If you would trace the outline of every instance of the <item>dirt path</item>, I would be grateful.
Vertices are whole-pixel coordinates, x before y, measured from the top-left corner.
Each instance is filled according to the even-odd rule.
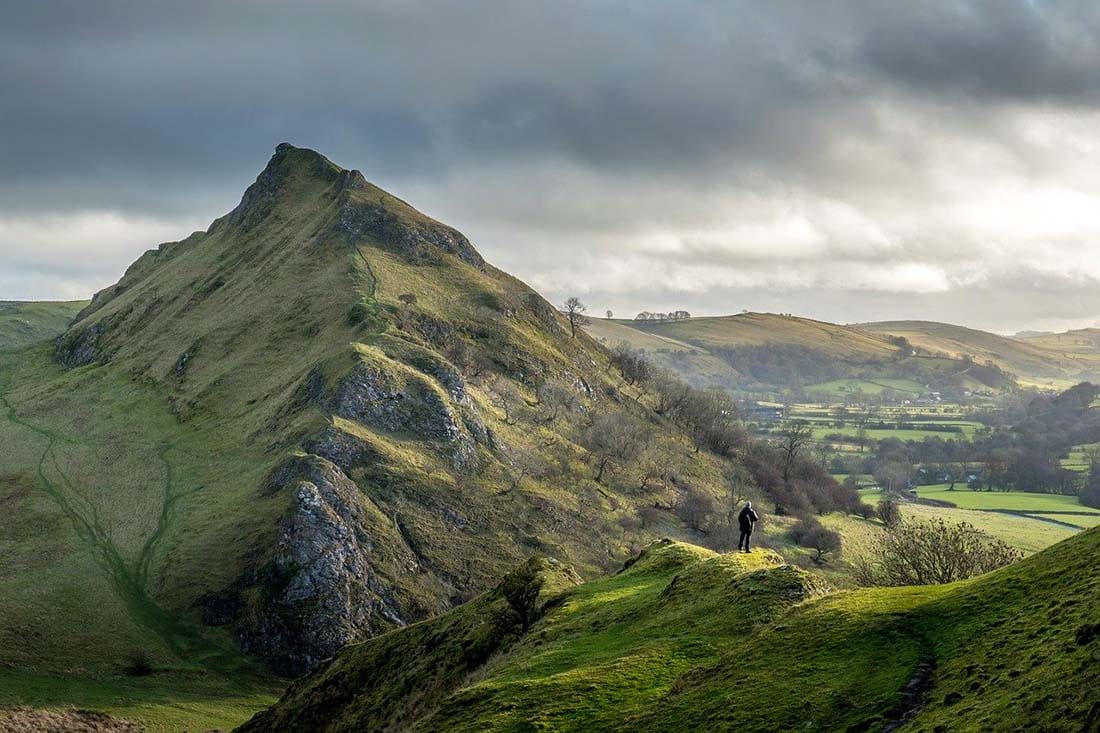
[[[934,684],[934,677],[936,669],[936,662],[931,643],[927,638],[922,635],[919,638],[920,650],[920,659],[912,676],[901,690],[900,698],[895,706],[885,714],[881,730],[884,733],[895,731],[916,716],[925,705],[929,694]]]

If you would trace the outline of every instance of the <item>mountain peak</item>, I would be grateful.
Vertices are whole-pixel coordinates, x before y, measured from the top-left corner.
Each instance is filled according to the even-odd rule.
[[[478,268],[485,268],[485,261],[461,233],[425,215],[397,197],[369,183],[360,171],[342,168],[312,149],[298,147],[286,142],[278,144],[267,165],[244,194],[240,203],[228,217],[228,224],[248,230],[288,206],[296,206],[318,197],[337,196],[339,205],[334,228],[342,234],[353,239],[366,237],[402,250],[408,256],[417,261],[432,259],[432,251],[449,253]]]

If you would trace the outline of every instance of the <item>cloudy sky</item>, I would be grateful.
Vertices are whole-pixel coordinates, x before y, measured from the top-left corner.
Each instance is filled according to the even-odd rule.
[[[758,310],[789,312],[843,322],[900,318],[947,320],[1000,331],[1094,325],[1100,316],[1100,5],[1089,2],[632,2],[451,2],[111,1],[0,2],[0,299],[78,298],[113,282],[140,251],[182,237],[233,207],[279,141],[315,148],[467,234],[489,260],[526,280],[555,301],[576,293],[596,312],[686,309],[702,315]]]

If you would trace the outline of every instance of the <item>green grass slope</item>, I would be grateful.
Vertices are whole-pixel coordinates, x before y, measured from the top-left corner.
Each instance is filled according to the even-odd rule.
[[[653,545],[622,573],[565,591],[548,603],[545,617],[519,640],[470,654],[489,621],[492,594],[439,618],[345,650],[330,666],[296,683],[277,704],[241,729],[246,731],[309,730],[783,730],[1095,730],[1100,723],[1100,600],[1099,531],[1088,531],[1007,568],[973,580],[945,586],[844,591],[822,596],[813,576],[780,564],[768,553],[720,556],[677,543]],[[416,684],[432,675],[406,677],[415,668],[459,670],[440,684]]]
[[[745,313],[731,316],[692,318],[683,320],[630,322],[631,326],[640,331],[705,347],[723,347],[754,346],[768,344],[791,344],[809,348],[827,355],[857,362],[887,359],[896,354],[897,348],[881,336],[857,328],[799,317],[767,313]]]
[[[22,347],[52,338],[64,331],[79,311],[88,305],[88,301],[56,302],[26,302],[0,301],[0,350],[5,349]]]

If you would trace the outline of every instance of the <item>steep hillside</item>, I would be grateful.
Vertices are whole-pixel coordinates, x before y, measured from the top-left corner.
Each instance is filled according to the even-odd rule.
[[[947,586],[849,591],[822,596],[814,576],[778,563],[770,554],[720,556],[677,543],[654,544],[621,573],[553,595],[545,605],[545,617],[515,641],[492,633],[492,607],[503,604],[496,591],[438,618],[347,649],[329,665],[292,686],[279,703],[244,726],[241,731],[314,730],[692,730],[1008,730],[1091,731],[1100,726],[1100,668],[1094,663],[1100,652],[1100,569],[1094,561],[1100,549],[1100,530],[1093,530],[988,576]]]
[[[105,678],[127,691],[102,709],[149,723],[162,714],[163,686],[178,690],[258,669],[253,657],[288,675],[310,669],[348,643],[440,613],[490,587],[505,569],[538,550],[567,562],[587,577],[607,571],[660,532],[697,540],[702,537],[672,512],[685,494],[729,503],[730,486],[745,485],[743,466],[703,451],[608,366],[606,350],[583,333],[573,339],[558,312],[524,284],[487,264],[464,237],[314,152],[283,144],[234,210],[203,231],[145,253],[115,285],[98,294],[56,341],[0,354],[0,628],[0,661],[9,703],[99,705]],[[247,692],[211,684],[195,695],[209,715],[196,708],[189,726],[223,727],[249,701],[264,701],[272,686],[262,678]],[[121,676],[128,658],[140,651],[160,673],[140,685]],[[648,452],[627,462],[614,453],[619,438]],[[34,681],[44,675],[66,683],[46,688]]]
[[[17,348],[52,338],[64,331],[79,311],[87,305],[87,301],[59,302],[24,302],[0,301],[0,349]]]

